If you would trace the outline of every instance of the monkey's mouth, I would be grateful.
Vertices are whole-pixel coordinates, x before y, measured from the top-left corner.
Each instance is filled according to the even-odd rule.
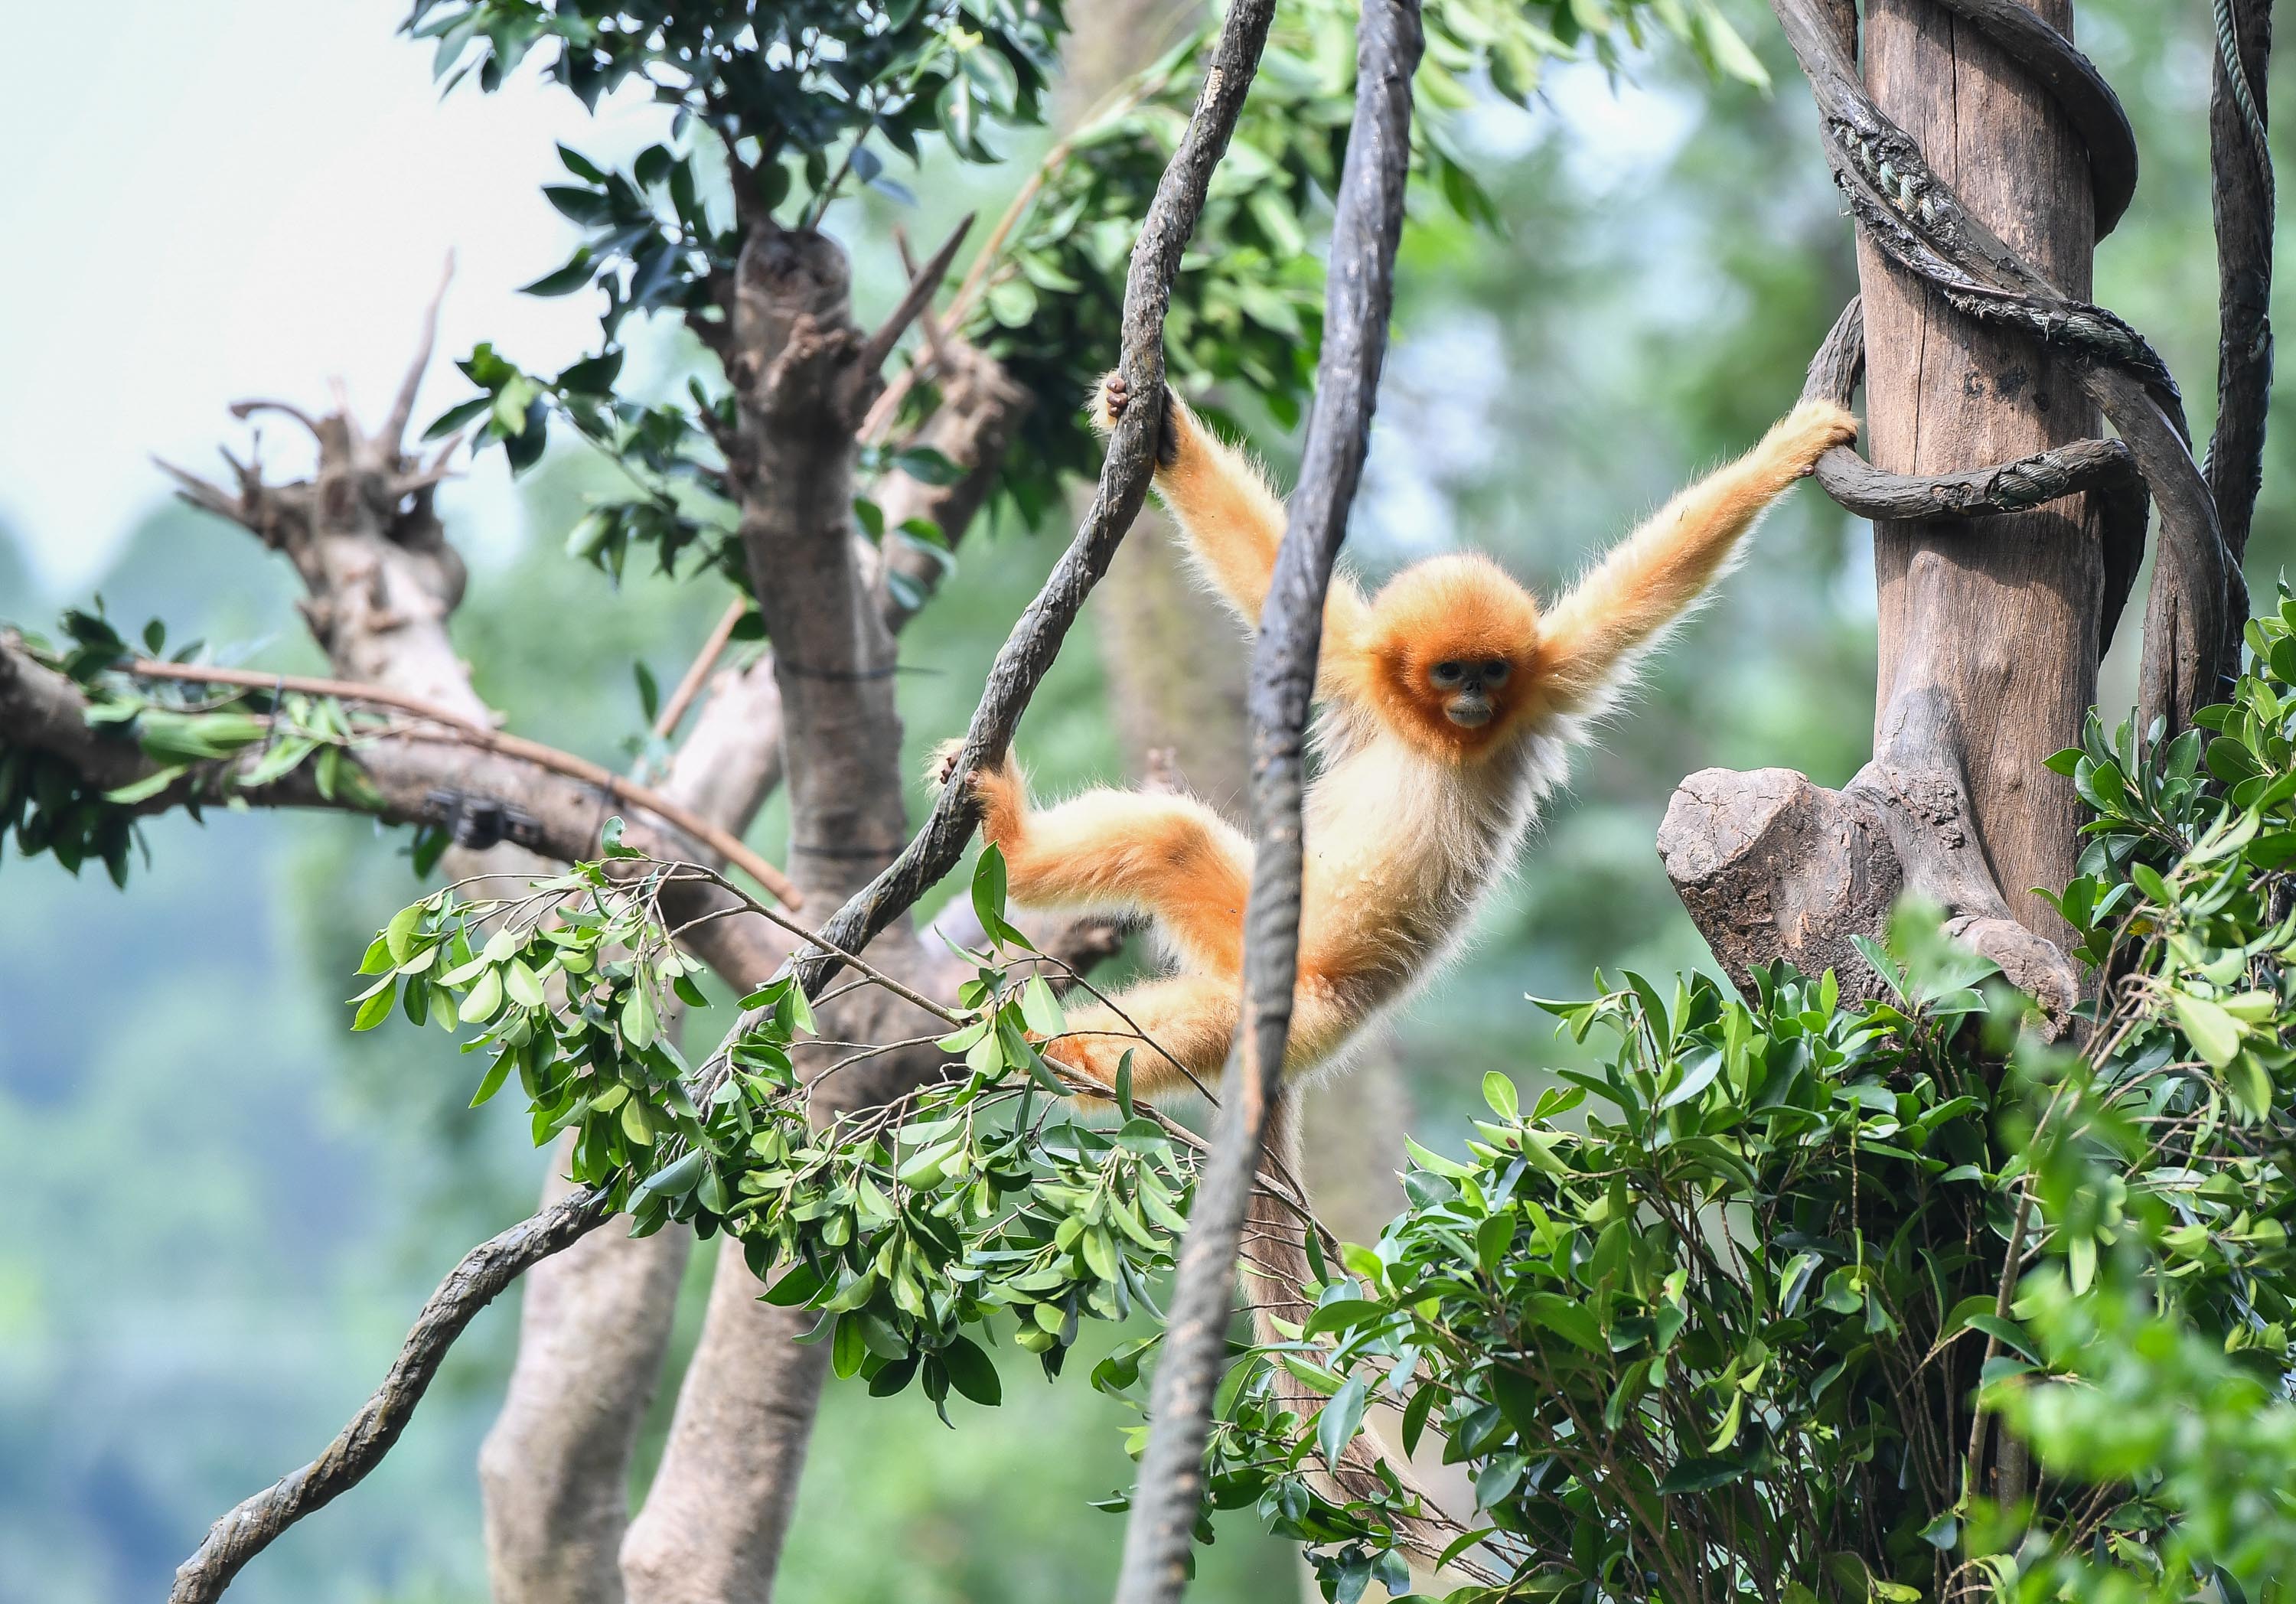
[[[1489,723],[1493,716],[1491,702],[1480,696],[1460,696],[1449,700],[1445,706],[1445,716],[1455,724],[1470,729],[1480,728]]]

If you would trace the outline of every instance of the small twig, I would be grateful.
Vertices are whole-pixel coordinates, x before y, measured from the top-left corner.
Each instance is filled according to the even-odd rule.
[[[653,726],[654,735],[666,741],[672,736],[701,689],[730,641],[733,632],[750,607],[746,598],[737,597],[726,609],[660,713]]]
[[[439,285],[426,310],[415,353],[377,438],[390,452],[400,451],[411,421],[419,388],[434,353],[440,311],[455,269],[455,254],[450,248],[447,255]]]
[[[322,438],[321,422],[299,406],[287,401],[271,398],[252,398],[232,403],[227,409],[234,417],[244,421],[260,413],[270,412],[287,416],[300,424],[316,438]]]
[[[857,360],[858,372],[872,375],[881,368],[906,328],[930,303],[944,279],[949,265],[978,215],[967,213],[922,269],[914,274],[893,312],[866,340]]]
[[[2008,1244],[2005,1264],[1997,1294],[1995,1313],[1997,1320],[2008,1319],[2020,1269],[2023,1240],[2032,1206],[2030,1183],[2021,1191]],[[1964,1494],[1973,1496],[1977,1489],[1990,1416],[1972,1401],[1972,1420],[1965,1458]],[[1988,1333],[1980,1372],[1998,1355],[2002,1343],[1997,1334]]]
[[[632,782],[595,764],[536,741],[487,728],[455,710],[422,699],[366,683],[202,665],[182,665],[137,658],[123,667],[136,677],[199,683],[234,684],[259,690],[282,689],[305,694],[396,708],[448,728],[461,741],[595,786],[622,804],[652,813],[743,870],[790,909],[802,908],[803,896],[783,873],[729,833],[653,790]]]

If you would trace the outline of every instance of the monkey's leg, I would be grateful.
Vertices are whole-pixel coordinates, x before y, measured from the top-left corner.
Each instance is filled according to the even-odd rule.
[[[1243,908],[1250,884],[1250,848],[1242,835],[1198,800],[1187,797],[1096,790],[1041,812],[1029,806],[1019,773],[1009,767],[980,775],[974,782],[983,806],[982,834],[1005,855],[1010,892],[1017,903],[1041,907],[1116,908],[1149,913],[1160,921],[1175,946],[1193,966],[1217,972],[1240,972]]]
[[[1216,1090],[1240,1015],[1240,981],[1233,977],[1184,974],[1143,983],[1114,994],[1108,1004],[1097,1004],[1070,1013],[1068,1033],[1044,1044],[1046,1055],[1112,1089],[1123,1053],[1133,1052],[1133,1090],[1144,1098],[1197,1090]]]

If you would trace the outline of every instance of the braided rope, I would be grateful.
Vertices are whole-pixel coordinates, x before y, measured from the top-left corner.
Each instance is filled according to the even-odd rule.
[[[2239,583],[2208,484],[2193,459],[2181,396],[2164,362],[2138,331],[2107,308],[2072,298],[1972,214],[1931,168],[1917,141],[1885,115],[1866,93],[1825,0],[1772,0],[1773,8],[1810,84],[1824,124],[1828,163],[1862,233],[1891,260],[1931,285],[1951,307],[1976,320],[2017,327],[2042,345],[2071,357],[2083,389],[2116,428],[2160,510],[2161,534],[2147,623],[2141,717],[2184,729],[2194,708],[2212,699],[2238,648],[2233,602]],[[2058,32],[2015,0],[1935,0],[1980,29],[2035,78],[2088,144],[2100,230],[2120,218],[2134,184],[2136,155],[2124,114],[2097,70]],[[2140,563],[2143,524],[2122,509],[2106,520],[2103,635],[2108,641]],[[1871,470],[1854,477],[1838,462],[1821,481],[1907,495],[1913,484]],[[2013,487],[2018,463],[1948,478]],[[1997,493],[1954,510],[1979,515],[2018,510]]]

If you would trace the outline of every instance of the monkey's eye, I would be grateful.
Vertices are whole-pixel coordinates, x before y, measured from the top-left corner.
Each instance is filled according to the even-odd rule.
[[[1494,688],[1505,683],[1511,670],[1511,665],[1505,659],[1492,659],[1482,665],[1482,677],[1485,683]]]
[[[1457,684],[1464,678],[1465,664],[1456,660],[1445,660],[1435,664],[1430,675],[1435,683],[1447,686]]]

